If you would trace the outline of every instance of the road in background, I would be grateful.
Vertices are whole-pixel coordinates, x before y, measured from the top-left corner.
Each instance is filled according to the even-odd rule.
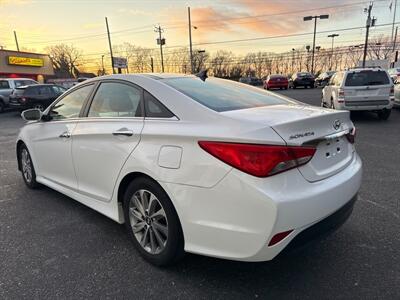
[[[162,269],[151,266],[136,253],[122,226],[69,198],[48,188],[33,191],[26,188],[18,171],[15,156],[15,139],[19,128],[24,123],[16,112],[0,113],[0,299],[45,298],[163,298],[190,298],[217,299],[228,298],[245,299],[249,298],[348,299],[400,299],[400,293],[400,110],[395,110],[388,121],[380,121],[373,113],[358,114],[353,118],[358,131],[355,145],[364,162],[364,179],[353,214],[345,225],[331,236],[291,256],[279,257],[271,262],[257,263],[233,262],[188,254],[182,263],[170,268]],[[299,89],[278,92],[310,104],[320,105],[321,89]]]

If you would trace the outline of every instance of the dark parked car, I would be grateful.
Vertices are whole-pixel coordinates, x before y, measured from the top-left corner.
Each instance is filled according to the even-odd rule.
[[[336,72],[337,71],[328,71],[320,74],[315,80],[315,85],[323,87],[327,85],[330,79]]]
[[[16,88],[10,96],[10,100],[9,104],[11,108],[19,109],[20,111],[31,108],[35,108],[39,109],[43,111],[59,96],[67,89],[53,84],[37,84],[35,85],[23,86]]]
[[[314,76],[311,73],[307,72],[300,72],[293,74],[293,75],[290,81],[290,86],[295,89],[296,88],[300,86],[307,88],[307,87],[314,88],[315,80]]]
[[[264,89],[269,89],[267,90],[274,88],[284,89],[288,89],[288,80],[286,76],[277,74],[273,74],[275,75],[269,75],[264,82]]]
[[[256,77],[241,77],[239,80],[239,82],[255,86],[259,86],[263,85],[263,81],[260,79]]]

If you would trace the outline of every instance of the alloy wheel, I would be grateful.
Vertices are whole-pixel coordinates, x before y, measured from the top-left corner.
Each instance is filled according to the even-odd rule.
[[[31,183],[32,179],[32,165],[30,157],[28,151],[25,149],[23,149],[21,153],[21,157],[22,169],[23,175],[25,179],[28,183]]]
[[[131,228],[136,239],[145,251],[151,254],[158,254],[163,251],[167,243],[168,235],[168,223],[165,211],[162,205],[155,195],[148,190],[140,189],[134,193],[129,203],[129,215]]]

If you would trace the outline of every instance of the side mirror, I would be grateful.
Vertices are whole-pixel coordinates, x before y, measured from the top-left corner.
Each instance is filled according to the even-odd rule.
[[[29,110],[25,110],[21,113],[21,117],[26,121],[37,121],[41,120],[43,113],[38,109],[27,109]]]

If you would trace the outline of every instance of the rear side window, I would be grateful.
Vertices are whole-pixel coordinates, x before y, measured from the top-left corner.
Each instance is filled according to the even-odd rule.
[[[51,91],[49,86],[42,86],[34,88],[37,90],[38,95],[43,96],[47,96],[51,94]]]
[[[386,72],[378,70],[379,71],[366,70],[364,71],[348,73],[346,78],[345,85],[346,86],[358,86],[379,85],[385,85],[391,83],[389,82],[389,78],[386,73]]]
[[[204,81],[198,78],[192,77],[181,78],[176,78],[162,79],[163,82],[191,98],[197,102],[215,111],[219,112],[249,108],[288,103],[287,101],[258,88],[242,85],[232,81],[225,80],[214,78],[209,78]]]
[[[94,97],[87,117],[137,117],[142,115],[141,110],[141,106],[142,90],[126,84],[114,82],[103,82],[99,87]]]
[[[10,87],[8,81],[7,81],[4,80],[0,81],[0,89],[9,89]]]
[[[156,98],[146,91],[144,91],[145,111],[145,113],[146,117],[165,118],[169,118],[174,117],[174,114],[167,109],[163,104],[159,102]]]

